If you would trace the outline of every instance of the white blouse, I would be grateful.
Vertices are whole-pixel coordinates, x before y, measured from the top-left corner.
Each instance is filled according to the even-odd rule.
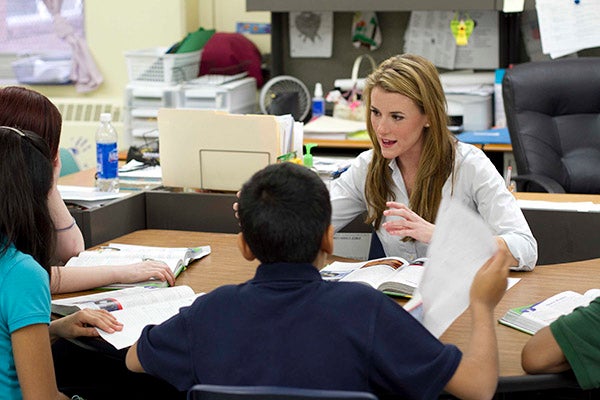
[[[526,220],[514,197],[506,188],[504,180],[490,160],[479,148],[458,141],[457,145],[454,178],[451,174],[442,189],[442,199],[452,197],[459,200],[469,208],[479,213],[488,224],[495,235],[503,238],[512,254],[520,263],[514,270],[533,270],[537,260],[537,242],[533,236]],[[337,232],[367,209],[364,191],[368,166],[372,157],[373,150],[368,150],[358,155],[353,161],[349,169],[330,183],[330,191],[333,215],[332,222]],[[381,227],[376,232],[381,242],[386,255],[400,256],[409,260],[426,256],[427,244],[416,241],[410,242],[401,242],[401,237],[391,235]],[[401,172],[395,161],[391,159],[389,166],[392,171],[393,191],[396,197],[395,201],[409,205],[409,200]],[[390,217],[383,216],[382,223]]]

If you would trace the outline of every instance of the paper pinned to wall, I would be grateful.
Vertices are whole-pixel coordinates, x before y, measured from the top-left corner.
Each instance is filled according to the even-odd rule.
[[[313,12],[306,11],[302,12],[289,12],[290,48],[290,56],[293,58],[310,57],[323,58],[328,58],[332,56],[333,35],[333,12]]]
[[[499,38],[498,11],[492,10],[469,10],[471,11],[462,11],[475,21],[475,26],[466,46],[457,46],[450,28],[450,22],[455,16],[455,11],[412,11],[408,27],[405,33],[405,39],[404,52],[422,55],[439,67],[449,69],[465,68],[484,69],[494,69],[499,67]]]
[[[549,54],[553,58],[561,57],[588,48],[600,47],[600,41],[600,1],[583,1],[545,0],[536,2],[536,9],[538,18],[543,54]]]

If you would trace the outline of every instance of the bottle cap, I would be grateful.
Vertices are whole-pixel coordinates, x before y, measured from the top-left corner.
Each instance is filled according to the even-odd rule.
[[[314,95],[315,98],[322,98],[323,96],[323,91],[322,84],[319,82],[318,82],[315,84]]]
[[[303,158],[303,163],[305,167],[312,168],[313,166],[313,156],[310,152],[313,147],[317,146],[317,144],[315,143],[306,143],[305,145],[306,149],[306,153]]]
[[[101,113],[100,116],[100,121],[103,122],[110,122],[112,120],[112,116],[111,113]]]

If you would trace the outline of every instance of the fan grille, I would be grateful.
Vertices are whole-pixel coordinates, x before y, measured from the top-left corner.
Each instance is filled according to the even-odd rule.
[[[298,79],[292,76],[283,75],[271,79],[263,86],[260,96],[260,104],[261,112],[265,114],[276,115],[290,114],[298,121],[305,121],[310,111],[311,101],[310,94],[305,84]]]

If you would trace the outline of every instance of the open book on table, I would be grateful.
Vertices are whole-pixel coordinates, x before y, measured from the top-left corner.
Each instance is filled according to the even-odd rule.
[[[544,327],[549,325],[561,316],[568,314],[578,307],[587,305],[593,300],[600,295],[600,289],[591,289],[582,294],[572,291],[567,291],[561,292],[540,302],[520,307],[513,308],[509,310],[498,320],[502,324],[532,335]]]
[[[321,275],[325,280],[338,281],[351,281],[363,283],[392,296],[408,297],[412,296],[421,279],[424,269],[424,264],[427,258],[420,258],[410,261],[400,257],[385,257],[381,258],[359,262],[342,262],[336,261],[331,263],[321,270]]]
[[[143,328],[150,324],[158,324],[177,314],[180,308],[191,305],[196,298],[204,293],[196,294],[191,287],[183,285],[163,288],[147,287],[133,287],[107,292],[101,292],[88,295],[53,300],[51,306],[52,313],[63,316],[68,315],[84,308],[95,309],[104,309],[112,313],[123,325],[122,331],[107,333],[99,329],[98,330],[102,338],[111,344],[118,350],[132,345],[139,337]]]
[[[110,243],[108,246],[104,246],[96,250],[89,250],[81,252],[78,256],[72,257],[65,265],[65,267],[76,266],[86,267],[87,266],[107,266],[124,265],[136,263],[146,260],[154,260],[162,262],[168,265],[176,277],[193,261],[201,258],[211,253],[211,246],[201,246],[189,248],[183,247],[179,247],[171,248],[167,247],[145,246],[114,243]],[[117,283],[101,287],[104,289],[117,289],[135,286],[143,286],[164,287],[168,286],[168,282],[164,281],[150,280],[136,283]]]

